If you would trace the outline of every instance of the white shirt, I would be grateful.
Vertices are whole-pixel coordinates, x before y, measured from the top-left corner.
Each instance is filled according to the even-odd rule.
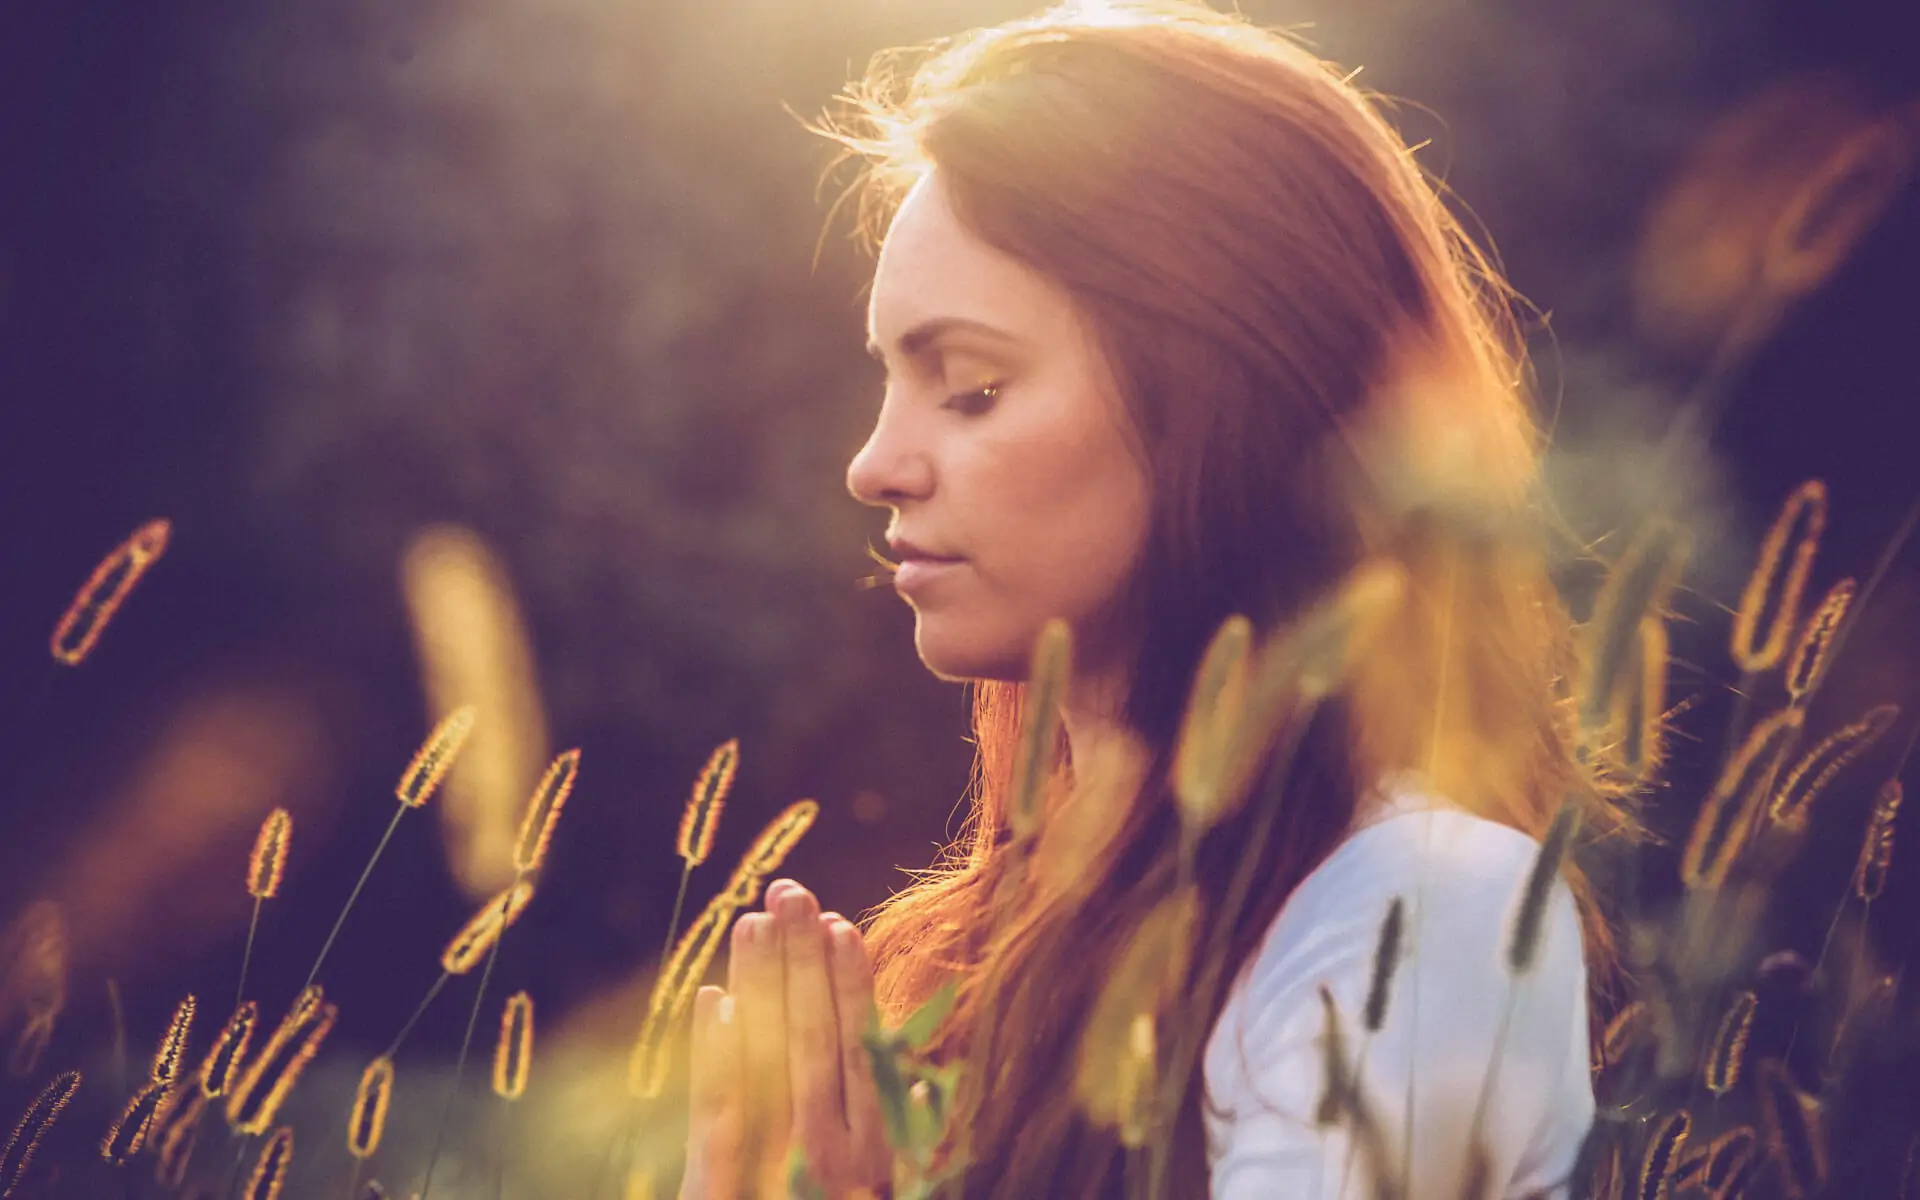
[[[1577,910],[1564,880],[1556,882],[1532,968],[1516,981],[1505,967],[1510,927],[1539,843],[1516,829],[1450,808],[1399,779],[1363,808],[1354,832],[1294,890],[1236,980],[1205,1049],[1204,1080],[1226,1117],[1205,1117],[1212,1200],[1330,1200],[1374,1194],[1345,1122],[1323,1131],[1313,1122],[1324,1084],[1322,982],[1338,1006],[1350,1071],[1357,1070],[1395,1164],[1408,1154],[1409,1115],[1413,1131],[1406,1200],[1454,1200],[1460,1193],[1474,1111],[1500,1046],[1481,1129],[1496,1198],[1516,1200],[1537,1191],[1557,1198],[1594,1112],[1589,1065],[1587,982]],[[1368,1036],[1361,1020],[1381,924],[1395,894],[1406,906],[1401,955],[1382,1029]]]

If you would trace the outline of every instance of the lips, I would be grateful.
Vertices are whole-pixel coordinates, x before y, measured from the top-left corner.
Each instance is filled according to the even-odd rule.
[[[938,580],[955,572],[964,560],[955,558],[943,559],[928,557],[909,557],[904,560],[894,574],[894,585],[899,592],[907,593],[919,590]]]

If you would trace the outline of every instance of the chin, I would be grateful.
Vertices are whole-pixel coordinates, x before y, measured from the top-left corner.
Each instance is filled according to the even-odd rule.
[[[945,681],[990,680],[1018,681],[1025,677],[1031,650],[1011,647],[1004,642],[969,634],[960,630],[940,628],[947,622],[922,616],[916,622],[916,649],[922,662],[932,674]]]

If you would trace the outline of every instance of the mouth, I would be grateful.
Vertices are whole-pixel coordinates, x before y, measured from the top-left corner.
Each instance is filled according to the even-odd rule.
[[[903,593],[917,591],[950,574],[966,560],[957,558],[936,558],[925,556],[916,556],[903,559],[894,574],[894,584],[897,590]]]

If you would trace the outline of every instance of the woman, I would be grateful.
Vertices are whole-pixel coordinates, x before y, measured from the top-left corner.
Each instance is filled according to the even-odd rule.
[[[895,1022],[952,978],[960,999],[928,1053],[969,1063],[958,1130],[968,1197],[1118,1194],[1128,1157],[1115,1130],[1092,1120],[1074,1092],[1080,1035],[1144,919],[1188,878],[1198,894],[1197,947],[1220,939],[1229,987],[1197,989],[1205,957],[1195,952],[1156,1021],[1165,1048],[1176,1020],[1203,1020],[1207,1041],[1174,1081],[1182,1101],[1157,1125],[1168,1195],[1221,1197],[1372,1195],[1383,1180],[1416,1197],[1459,1196],[1470,1171],[1497,1197],[1560,1193],[1590,1120],[1588,991],[1612,970],[1612,940],[1588,887],[1570,864],[1550,895],[1531,971],[1515,978],[1504,963],[1517,895],[1563,796],[1582,806],[1587,832],[1632,829],[1603,752],[1577,747],[1569,693],[1571,630],[1536,537],[1538,432],[1527,410],[1506,294],[1371,102],[1329,67],[1278,35],[1189,3],[1087,3],[949,40],[900,86],[891,57],[850,93],[851,119],[817,129],[861,156],[861,230],[884,235],[871,291],[868,340],[888,375],[876,426],[847,471],[852,495],[894,515],[888,537],[924,664],[943,679],[973,681],[977,765],[969,831],[946,861],[882,907],[862,933],[786,880],[734,928],[728,988],[703,988],[696,1004],[687,1197],[727,1195],[740,1185],[743,1104],[763,1100],[775,1144],[788,1132],[831,1195],[884,1182],[889,1158],[859,1029],[872,997]],[[1282,629],[1364,563],[1387,561],[1404,573],[1402,600],[1357,650],[1287,752],[1268,756],[1281,801],[1263,838],[1257,798],[1228,811],[1180,861],[1181,823],[1167,780],[1197,663],[1224,619],[1242,613],[1262,636]],[[1044,821],[1095,835],[1062,881],[1047,838],[1016,871],[1007,810],[1031,653],[1049,618],[1065,620],[1073,649]],[[1368,1117],[1318,1121],[1328,1020],[1341,1024]],[[1405,908],[1404,958],[1380,1029],[1362,1031],[1378,932],[1396,897]],[[1253,855],[1252,890],[1236,911],[1225,901],[1242,856]],[[1074,765],[1108,764],[1096,795]]]

